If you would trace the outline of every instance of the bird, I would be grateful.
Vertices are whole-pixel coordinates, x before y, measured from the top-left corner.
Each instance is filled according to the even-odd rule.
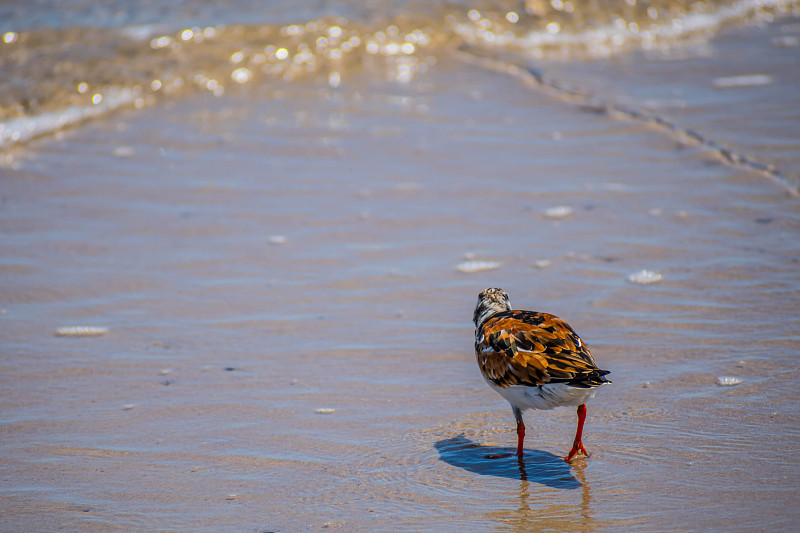
[[[510,403],[517,425],[517,456],[522,461],[525,430],[522,414],[527,409],[550,409],[562,406],[576,406],[578,419],[574,443],[564,460],[569,463],[578,453],[589,456],[582,442],[583,427],[586,416],[586,403],[592,399],[600,386],[611,383],[605,376],[611,372],[598,368],[589,349],[571,326],[557,316],[547,313],[512,309],[507,292],[498,288],[488,288],[479,294],[473,317],[475,325],[475,354],[481,373],[491,388]]]

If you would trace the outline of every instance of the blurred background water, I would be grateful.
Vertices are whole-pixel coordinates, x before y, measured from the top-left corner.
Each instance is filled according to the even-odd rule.
[[[695,122],[696,108],[713,99],[716,105],[749,109],[742,121],[791,110],[786,121],[797,121],[798,101],[778,88],[796,85],[798,33],[795,21],[771,28],[770,55],[740,39],[719,48],[726,57],[710,52],[708,42],[720,29],[734,25],[764,25],[798,15],[798,2],[779,0],[732,0],[712,2],[664,1],[563,1],[419,2],[410,1],[332,2],[270,2],[238,1],[222,3],[187,1],[170,2],[8,2],[0,6],[0,143],[6,146],[123,107],[141,108],[162,99],[204,90],[218,96],[244,85],[263,87],[275,80],[323,80],[335,87],[361,69],[405,83],[457,49],[487,51],[492,61],[511,56],[510,61],[557,75],[554,84],[604,107],[626,101],[638,115],[645,111],[675,127],[694,127],[691,133],[713,147],[734,150],[733,161],[750,160],[797,187],[797,155],[764,148],[758,141],[771,125],[763,126],[750,135],[728,138],[712,115]],[[695,79],[688,86],[661,83],[663,79],[676,80],[669,68],[678,63],[677,72],[696,69],[714,73],[713,64],[739,65],[749,52],[759,71],[723,72],[700,86]],[[608,61],[623,61],[633,54],[644,54],[652,61],[636,62],[655,68],[651,72],[637,68],[607,77]],[[735,87],[765,85],[774,93],[760,100],[774,103],[772,110],[757,106],[747,97],[737,99]]]

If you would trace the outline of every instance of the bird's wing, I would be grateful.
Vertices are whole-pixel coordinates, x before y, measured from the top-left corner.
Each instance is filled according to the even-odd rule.
[[[476,355],[484,375],[499,386],[518,385],[535,386],[550,382],[563,382],[580,381],[598,370],[589,350],[570,326],[558,317],[549,314],[526,311],[507,311],[495,315],[483,324],[476,340]]]

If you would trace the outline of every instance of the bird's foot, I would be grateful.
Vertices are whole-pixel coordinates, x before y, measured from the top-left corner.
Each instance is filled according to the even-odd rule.
[[[575,441],[572,448],[565,459],[564,458],[565,462],[570,462],[579,452],[585,456],[585,457],[589,457],[590,455],[586,450],[583,445],[581,441]]]

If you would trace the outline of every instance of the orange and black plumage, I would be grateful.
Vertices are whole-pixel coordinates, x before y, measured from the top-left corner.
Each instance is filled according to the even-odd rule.
[[[588,455],[582,443],[582,432],[586,411],[585,403],[593,397],[597,387],[609,382],[605,377],[610,371],[598,369],[589,349],[574,330],[565,321],[551,314],[524,310],[512,310],[507,293],[501,289],[491,288],[480,293],[473,317],[476,326],[475,337],[475,354],[482,374],[491,387],[511,404],[517,423],[518,442],[517,453],[522,458],[525,429],[521,413],[527,409],[550,409],[561,406],[577,406],[578,426],[573,447],[565,458],[568,462],[579,452]]]

